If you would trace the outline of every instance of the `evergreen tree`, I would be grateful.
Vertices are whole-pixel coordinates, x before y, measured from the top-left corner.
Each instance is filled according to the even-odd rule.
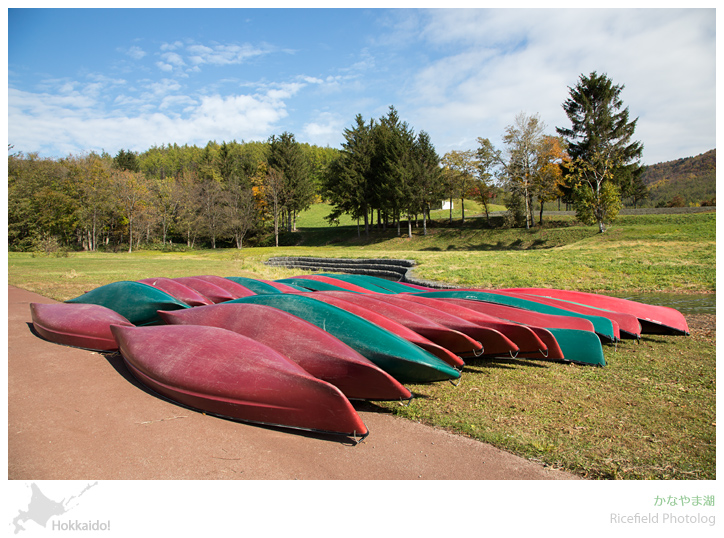
[[[440,158],[431,142],[429,134],[422,130],[418,135],[413,148],[413,162],[416,167],[415,172],[415,178],[413,195],[415,204],[423,214],[423,234],[427,236],[427,221],[431,204],[441,199],[444,194],[441,178]]]
[[[607,76],[593,72],[588,76],[581,75],[578,84],[570,89],[570,96],[562,106],[571,123],[571,128],[557,128],[557,133],[566,140],[569,154],[572,160],[568,168],[574,189],[578,194],[575,199],[581,217],[588,223],[598,223],[600,232],[604,233],[606,224],[614,219],[621,201],[614,203],[614,190],[602,188],[608,182],[615,186],[619,196],[629,194],[643,170],[639,163],[644,146],[639,142],[632,140],[637,120],[629,121],[628,107],[624,108],[620,95],[625,86],[614,84]],[[590,190],[586,195],[581,188]]]
[[[361,114],[357,114],[353,127],[344,129],[344,136],[345,140],[342,144],[342,149],[336,159],[329,164],[323,177],[323,192],[335,208],[326,218],[332,223],[343,214],[348,214],[357,219],[363,218],[364,222],[365,235],[369,238],[369,217],[370,209],[374,207],[374,193],[372,175],[372,161],[374,154],[374,139],[373,135],[376,123],[373,119],[366,123]]]
[[[278,171],[283,176],[284,184],[279,202],[281,207],[287,212],[288,220],[287,227],[290,232],[296,229],[295,220],[298,213],[308,208],[314,200],[315,191],[311,176],[307,159],[300,145],[292,133],[284,132],[280,137],[273,136],[269,139],[270,151],[268,162],[270,167]]]
[[[140,165],[136,153],[129,150],[121,149],[113,160],[113,168],[120,170],[127,170],[133,172],[140,172]]]

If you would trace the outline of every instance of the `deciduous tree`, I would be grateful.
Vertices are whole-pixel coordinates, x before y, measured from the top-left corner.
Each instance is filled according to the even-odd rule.
[[[545,126],[537,114],[531,116],[521,113],[516,116],[514,124],[507,127],[503,139],[506,149],[507,158],[503,164],[506,174],[508,186],[511,191],[521,196],[523,201],[526,225],[527,230],[532,225],[531,196],[534,179],[538,174],[538,155]]]
[[[472,150],[464,151],[453,150],[444,155],[441,162],[443,167],[448,175],[453,176],[448,178],[451,207],[450,219],[452,223],[452,194],[455,192],[460,196],[462,213],[462,223],[465,224],[465,218],[464,201],[469,192],[474,188],[475,177],[478,171],[479,164],[476,156],[476,152]]]

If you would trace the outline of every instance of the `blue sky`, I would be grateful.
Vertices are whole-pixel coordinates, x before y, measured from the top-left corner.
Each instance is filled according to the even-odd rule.
[[[645,165],[698,154],[716,148],[715,9],[430,9],[306,9],[9,9],[8,14],[8,140],[15,150],[55,157],[104,150],[114,155],[122,148],[142,151],[152,146],[171,143],[205,145],[208,140],[262,140],[288,130],[301,142],[339,148],[344,128],[351,126],[357,113],[368,119],[383,116],[391,104],[414,129],[427,131],[440,156],[451,150],[476,149],[478,137],[490,138],[496,146],[518,113],[538,114],[553,135],[557,126],[570,126],[560,107],[581,73],[607,73],[616,84],[626,85],[621,95],[632,117],[639,117],[636,138],[643,142]]]

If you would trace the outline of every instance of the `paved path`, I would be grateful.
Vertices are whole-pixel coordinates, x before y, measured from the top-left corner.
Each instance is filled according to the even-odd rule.
[[[50,303],[55,302],[36,294],[8,286],[8,479],[31,480],[58,479],[323,479],[537,479],[552,480],[577,478],[571,475],[546,468],[473,440],[382,413],[359,411],[371,433],[363,442],[356,445],[335,439],[237,423],[205,415],[176,406],[146,391],[127,371],[119,355],[105,355],[46,342],[31,331],[30,302]]]

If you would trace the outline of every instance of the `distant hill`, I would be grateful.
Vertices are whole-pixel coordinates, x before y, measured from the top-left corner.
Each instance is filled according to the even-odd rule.
[[[697,156],[684,158],[657,164],[646,167],[642,177],[644,183],[649,187],[650,196],[645,205],[660,207],[670,204],[676,197],[686,205],[701,205],[714,199],[716,195],[716,150],[714,149]]]

